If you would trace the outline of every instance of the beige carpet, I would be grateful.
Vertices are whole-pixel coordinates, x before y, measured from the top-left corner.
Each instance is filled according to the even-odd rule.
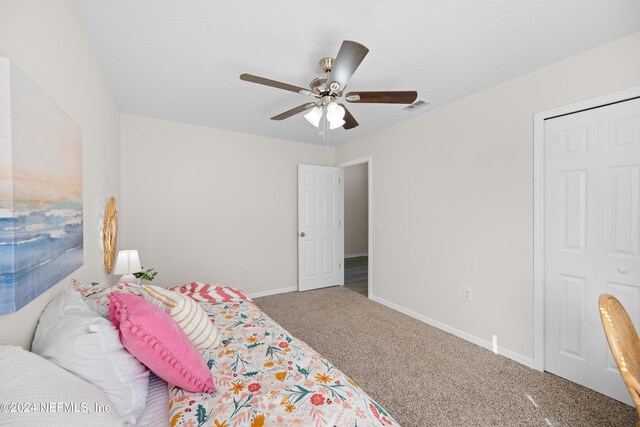
[[[636,420],[635,409],[551,374],[538,372],[374,302],[355,292],[341,287],[336,287],[300,293],[294,292],[255,299],[256,303],[270,316],[298,338],[306,342],[353,379],[388,411],[402,426],[633,426]]]

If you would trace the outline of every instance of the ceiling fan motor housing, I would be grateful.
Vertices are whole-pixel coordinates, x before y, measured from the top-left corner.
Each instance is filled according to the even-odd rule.
[[[324,73],[324,75],[318,77],[311,81],[310,86],[313,92],[318,95],[322,95],[331,94],[335,96],[341,96],[341,93],[338,93],[340,86],[335,82],[331,82],[329,85],[327,82],[332,69],[335,62],[335,58],[331,57],[325,57],[320,60],[319,64]]]
[[[313,92],[318,95],[329,92],[329,89],[326,83],[327,81],[327,76],[325,75],[317,77],[310,82],[310,87]]]
[[[322,97],[321,100],[322,105],[326,106],[330,104],[331,102],[335,101],[336,97],[331,95],[326,95]]]

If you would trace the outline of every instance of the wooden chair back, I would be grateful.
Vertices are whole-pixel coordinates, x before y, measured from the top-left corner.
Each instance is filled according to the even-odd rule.
[[[599,304],[600,314],[604,330],[612,353],[622,377],[640,415],[640,340],[633,324],[626,310],[619,300],[609,294],[602,294],[599,298]],[[638,421],[637,426],[640,426],[640,421]]]

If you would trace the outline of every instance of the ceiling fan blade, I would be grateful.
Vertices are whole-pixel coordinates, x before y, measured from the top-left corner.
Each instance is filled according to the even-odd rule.
[[[272,87],[289,91],[299,93],[303,93],[300,91],[304,91],[308,92],[308,89],[288,84],[265,78],[245,73],[239,76],[241,80]]]
[[[314,107],[317,103],[306,103],[287,111],[275,116],[270,119],[273,120],[283,120],[290,117],[300,113]]]
[[[344,118],[345,123],[343,126],[344,129],[347,130],[357,127],[359,124],[353,116],[349,111],[344,104],[338,104],[341,106],[345,109],[345,114],[343,120]]]
[[[417,91],[370,91],[368,92],[351,92],[346,95],[346,100],[350,102],[361,103],[387,103],[410,104],[416,100],[417,96]]]
[[[333,89],[334,93],[343,90],[346,86],[349,80],[369,51],[366,47],[359,43],[352,41],[344,40],[332,68],[331,72],[327,81],[329,83],[336,82],[340,85],[338,89]]]

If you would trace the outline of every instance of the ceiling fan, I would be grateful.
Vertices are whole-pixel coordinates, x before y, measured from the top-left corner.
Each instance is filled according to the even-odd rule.
[[[304,117],[314,126],[319,127],[321,119],[325,118],[324,124],[331,129],[342,127],[347,130],[359,126],[358,122],[339,99],[343,97],[349,103],[373,103],[410,104],[414,102],[417,97],[417,91],[383,91],[351,92],[344,94],[345,89],[350,79],[369,51],[366,47],[354,41],[344,40],[335,60],[331,57],[322,58],[319,63],[324,73],[311,81],[308,89],[245,73],[240,75],[240,79],[246,81],[298,93],[304,95],[311,96],[316,99],[270,118],[274,120],[283,120],[308,110]]]

